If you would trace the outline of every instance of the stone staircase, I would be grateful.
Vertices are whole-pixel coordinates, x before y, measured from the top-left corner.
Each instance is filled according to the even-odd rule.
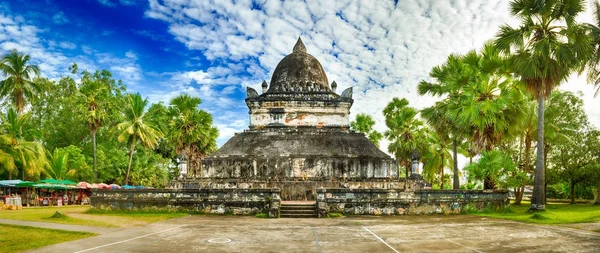
[[[296,201],[282,201],[280,209],[280,218],[317,218],[318,216],[316,210],[316,202]]]

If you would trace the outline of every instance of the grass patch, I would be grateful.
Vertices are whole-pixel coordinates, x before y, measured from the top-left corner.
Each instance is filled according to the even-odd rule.
[[[345,216],[341,213],[328,213],[327,216],[329,218],[338,218],[343,217]]]
[[[592,231],[596,232],[600,233],[600,229],[596,229],[598,230],[594,230]]]
[[[186,212],[183,212],[167,210],[108,210],[92,209],[90,208],[84,212],[85,214],[100,215],[113,216],[124,217],[133,219],[137,221],[141,221],[150,223],[169,219],[187,216],[190,213]]]
[[[565,224],[582,223],[600,221],[600,206],[588,204],[574,204],[574,205],[563,203],[548,203],[546,206],[546,211],[534,213],[528,212],[530,205],[528,202],[522,202],[522,204],[517,206],[513,205],[506,209],[492,212],[485,211],[479,212],[469,212],[472,214],[479,216],[504,219],[541,224]]]
[[[24,208],[22,210],[0,211],[0,218],[6,219],[30,221],[59,223],[63,224],[82,225],[104,227],[118,227],[118,226],[100,221],[74,218],[64,214],[73,213],[83,213],[90,208],[87,206],[64,206],[62,207],[46,207]],[[53,217],[57,211],[63,214],[64,216],[59,218]]]
[[[269,214],[267,213],[259,213],[254,216],[257,218],[269,218]]]
[[[64,242],[81,239],[93,236],[97,234],[89,233],[68,231],[21,226],[8,225],[0,224],[0,244],[1,246],[0,251],[9,253],[10,252],[19,252]]]

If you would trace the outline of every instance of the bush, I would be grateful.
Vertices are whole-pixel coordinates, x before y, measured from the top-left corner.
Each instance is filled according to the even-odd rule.
[[[269,218],[269,214],[267,213],[258,213],[254,216],[257,218]]]
[[[336,218],[343,217],[345,216],[341,213],[328,213],[327,217],[330,218]]]

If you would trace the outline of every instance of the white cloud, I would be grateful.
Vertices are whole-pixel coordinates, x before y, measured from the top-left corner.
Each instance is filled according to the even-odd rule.
[[[59,42],[59,46],[62,48],[67,49],[76,49],[77,47],[77,45],[71,42],[62,42],[60,44]]]
[[[114,7],[117,5],[110,0],[98,0],[99,3],[106,6],[110,7]]]
[[[65,24],[69,22],[69,19],[65,16],[64,12],[60,11],[55,14],[54,13],[53,19],[52,17],[54,23],[59,24]]]
[[[416,87],[419,81],[426,79],[431,68],[442,63],[450,53],[461,53],[480,48],[485,41],[492,39],[501,24],[515,22],[508,12],[508,1],[499,0],[415,1],[367,1],[354,0],[294,1],[265,0],[254,3],[250,1],[164,1],[150,0],[146,16],[168,22],[171,35],[190,49],[201,51],[208,60],[219,62],[235,62],[244,66],[239,70],[231,69],[229,74],[236,77],[215,77],[216,67],[186,73],[188,82],[194,81],[200,84],[230,84],[234,87],[249,86],[259,90],[261,80],[270,80],[270,75],[280,60],[290,52],[298,36],[302,36],[309,52],[321,61],[331,83],[334,79],[338,84],[338,93],[350,86],[354,87],[355,104],[352,108],[352,115],[367,113],[375,117],[377,130],[385,130],[382,110],[393,97],[405,97],[418,109],[430,106],[437,99],[416,94]],[[592,121],[600,128],[600,116],[590,108],[598,108],[598,101],[586,96],[586,107]],[[241,131],[247,124],[232,127],[233,121],[222,118],[215,121],[227,130],[222,133],[230,136],[231,128]],[[246,109],[237,107],[227,110],[247,120]],[[242,98],[232,101],[244,106]],[[252,4],[260,4],[260,8],[254,8]],[[196,79],[188,75],[199,75]]]

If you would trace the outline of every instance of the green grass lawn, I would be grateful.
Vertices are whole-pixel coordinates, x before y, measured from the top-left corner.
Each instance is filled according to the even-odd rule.
[[[117,210],[113,211],[101,210],[93,209],[89,209],[84,212],[87,214],[98,216],[114,216],[123,217],[149,223],[175,218],[182,217],[189,215],[189,213],[185,212],[177,212],[155,211],[129,211],[125,210],[121,211]]]
[[[0,211],[0,218],[6,219],[19,220],[42,222],[47,222],[67,224],[106,227],[118,227],[120,226],[96,220],[92,220],[69,217],[70,213],[82,213],[89,209],[89,206],[65,206],[61,207],[46,207],[24,208],[21,210],[4,210]],[[66,217],[56,218],[51,218],[57,210],[58,211],[66,215]]]
[[[506,211],[498,212],[484,212],[472,213],[475,215],[487,217],[506,219],[518,221],[542,224],[565,224],[580,223],[600,221],[600,205],[582,204],[576,204],[572,205],[564,203],[548,203],[546,206],[546,211],[537,213],[529,213],[528,210],[531,204],[527,202],[522,202],[520,206],[512,205]]]
[[[21,210],[4,210],[0,211],[0,218],[6,219],[57,223],[77,225],[95,226],[100,227],[125,227],[146,224],[173,218],[182,217],[188,215],[187,213],[175,212],[151,212],[129,211],[109,211],[93,210],[88,206],[65,206],[61,207],[47,207],[25,208]],[[65,215],[65,217],[53,218],[51,217],[58,211]]]
[[[58,243],[86,238],[92,236],[97,235],[92,233],[76,232],[48,229],[20,226],[6,225],[0,224],[0,252],[19,252]]]

